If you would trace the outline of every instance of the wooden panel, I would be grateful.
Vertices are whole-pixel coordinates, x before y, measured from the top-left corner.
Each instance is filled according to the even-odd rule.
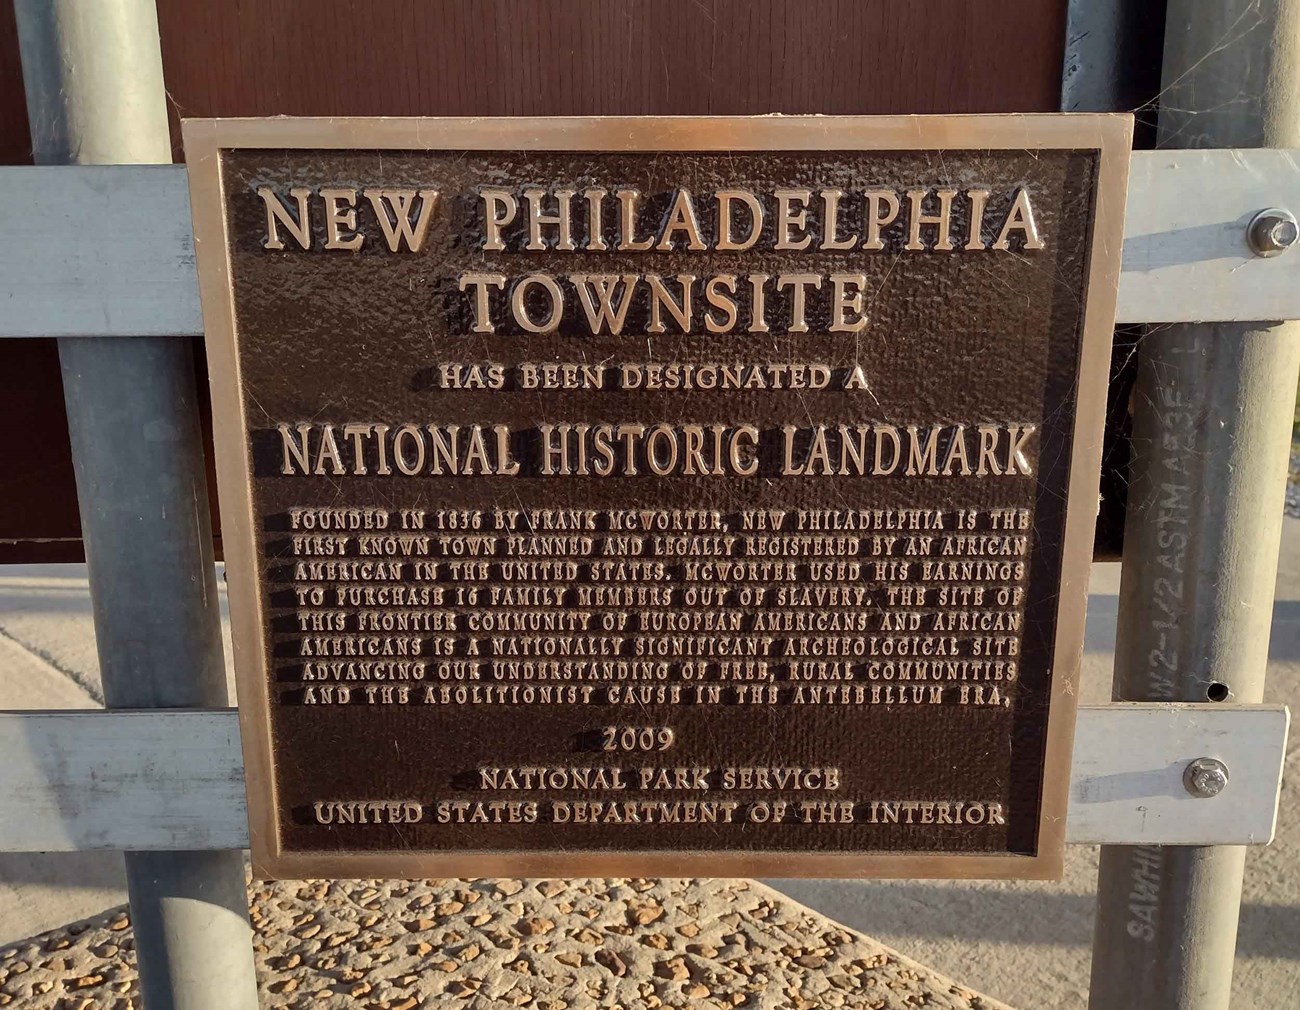
[[[202,334],[184,169],[152,166],[0,168],[0,217],[5,241],[0,244],[0,337],[48,335],[104,336]],[[1169,322],[1300,318],[1300,251],[1269,259],[1253,256],[1245,242],[1245,226],[1256,210],[1272,205],[1300,207],[1300,174],[1295,151],[1246,150],[1230,151],[1133,152],[1118,314],[1121,322]]]
[[[0,340],[0,426],[19,435],[5,452],[5,466],[0,476],[0,562],[27,563],[80,561],[82,557],[78,505],[66,418],[57,342],[51,339]]]
[[[158,0],[158,12],[166,78],[175,123],[181,115],[466,115],[860,113],[1052,111],[1059,106],[1065,0],[756,0],[412,0],[268,0],[246,5],[216,0]],[[31,158],[12,4],[0,5],[0,164],[22,164]]]
[[[1065,4],[1062,0],[604,0],[272,0],[242,5],[215,0],[159,0],[159,13],[166,79],[176,114],[188,116],[315,115],[703,115],[786,113],[858,114],[1056,111],[1059,107]]]
[[[67,427],[57,338],[31,338],[18,340],[0,340],[0,426],[10,424],[10,430],[33,434],[18,440],[16,450],[8,453],[0,480],[0,564],[47,563],[76,563],[84,560],[77,492]],[[212,445],[212,424],[206,361],[201,336],[182,336],[191,341],[203,444]],[[217,495],[209,494],[216,560],[223,559]],[[209,486],[215,488],[214,461],[210,450],[205,458]],[[11,375],[15,379],[5,387],[3,380]],[[8,364],[13,366],[13,372],[3,371]]]
[[[31,147],[22,76],[14,8],[12,3],[0,4],[0,165],[30,164],[31,160]]]
[[[0,851],[51,851],[244,848],[248,841],[241,751],[235,710],[206,711],[0,713]],[[1265,844],[1272,840],[1289,717],[1285,707],[1115,704],[1080,708],[1075,740],[1067,841],[1090,844]],[[1181,783],[1186,763],[1204,755],[1220,759],[1232,773],[1227,790],[1212,799],[1192,798]]]
[[[267,0],[238,4],[222,0],[158,0],[160,32],[177,156],[179,116],[290,115],[720,114],[1053,111],[1059,105],[1066,0],[643,0]],[[64,507],[73,479],[66,467],[46,481],[43,459],[19,459],[3,489],[13,506],[0,515],[0,560],[72,560],[80,547],[74,507]],[[66,444],[61,385],[48,369],[54,351],[44,350],[46,368],[33,372],[13,345],[0,340],[0,424],[12,430],[47,430],[57,444]],[[26,163],[30,150],[12,4],[0,2],[0,164]],[[14,389],[33,378],[42,382],[40,403],[33,413]],[[168,320],[158,318],[148,332],[167,332]],[[21,522],[21,516],[46,516],[46,522]],[[44,452],[21,444],[21,455]]]

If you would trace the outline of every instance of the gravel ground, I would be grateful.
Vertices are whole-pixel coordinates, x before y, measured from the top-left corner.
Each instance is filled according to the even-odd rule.
[[[583,880],[293,881],[251,886],[250,895],[262,1007],[340,1010],[432,1010],[444,1007],[531,1007],[544,1010],[691,1008],[813,1010],[828,1008],[972,1010],[1010,1010],[1003,1003],[981,996],[756,882],[740,880]],[[139,1006],[133,935],[126,908],[0,948],[0,1005],[29,1010],[136,1010]]]

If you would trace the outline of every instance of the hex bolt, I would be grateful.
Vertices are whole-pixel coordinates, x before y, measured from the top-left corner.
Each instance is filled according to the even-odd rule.
[[[1300,227],[1295,216],[1287,210],[1278,208],[1271,208],[1259,212],[1251,221],[1247,230],[1248,243],[1255,254],[1262,257],[1272,257],[1280,255],[1300,240]]]
[[[1184,772],[1183,779],[1185,787],[1190,794],[1199,798],[1210,798],[1218,795],[1227,787],[1229,780],[1229,771],[1224,763],[1214,758],[1202,757],[1189,763]]]

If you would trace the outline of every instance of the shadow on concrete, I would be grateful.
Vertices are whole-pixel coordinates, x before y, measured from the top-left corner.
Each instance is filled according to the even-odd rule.
[[[1090,595],[1085,630],[1085,653],[1110,653],[1114,648],[1120,598],[1115,595]],[[1283,662],[1300,660],[1300,600],[1276,600],[1274,604],[1269,656],[1270,661]]]
[[[1112,652],[1114,648],[1118,610],[1118,597],[1114,595],[1089,595],[1085,629],[1084,651],[1088,654],[1104,654]]]
[[[918,883],[876,885],[836,882],[832,889],[829,881],[767,880],[768,885],[852,928],[875,937],[912,937],[1020,945],[1091,947],[1095,899],[1093,895],[1053,894],[1039,890],[1021,891],[935,886]],[[1238,956],[1300,960],[1300,905],[1243,904],[1237,944]]]
[[[13,886],[46,887],[56,889],[101,889],[126,888],[124,863],[121,852],[90,852],[18,853],[0,853],[0,883]]]

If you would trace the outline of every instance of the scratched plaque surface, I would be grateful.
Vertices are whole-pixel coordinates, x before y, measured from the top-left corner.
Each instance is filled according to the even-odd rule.
[[[218,432],[218,460],[256,868],[263,875],[637,873],[1044,876],[1058,871],[1119,238],[1128,121],[1116,116],[880,120],[198,121],[185,126]]]

